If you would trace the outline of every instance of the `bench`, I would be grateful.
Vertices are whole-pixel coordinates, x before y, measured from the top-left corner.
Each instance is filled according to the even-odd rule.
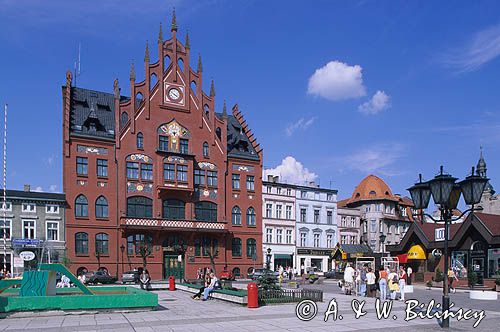
[[[243,290],[234,290],[221,289],[211,292],[210,297],[217,299],[239,304],[246,305],[248,301],[247,296],[247,292]],[[176,289],[186,291],[193,294],[198,293],[201,286],[197,285],[182,283],[176,283]]]

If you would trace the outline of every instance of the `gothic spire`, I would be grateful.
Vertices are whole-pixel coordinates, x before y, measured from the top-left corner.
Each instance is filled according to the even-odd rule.
[[[149,62],[150,60],[150,56],[149,51],[148,40],[146,43],[145,53],[144,60],[145,62]]]
[[[130,78],[131,82],[133,80],[134,82],[136,77],[135,74],[135,69],[134,62],[131,63],[130,72]]]
[[[158,43],[163,43],[163,35],[162,28],[162,24],[160,21],[159,32],[158,39]]]
[[[214,97],[215,95],[215,91],[214,82],[212,79],[211,84],[210,93],[210,97]]]
[[[227,114],[226,100],[224,100],[223,110],[222,114],[223,118],[227,118],[228,115]]]
[[[483,156],[483,149],[481,145],[480,150],[480,157],[476,166],[477,174],[481,176],[486,177],[486,172],[487,170],[486,163]]]
[[[198,73],[201,73],[203,70],[202,65],[202,61],[201,54],[199,54],[198,63],[198,70],[197,68]]]
[[[187,30],[186,35],[185,48],[188,49],[190,49],[190,42],[189,37],[189,33]]]
[[[171,27],[171,31],[177,31],[178,25],[177,27],[176,17],[175,6],[173,9],[172,20]]]

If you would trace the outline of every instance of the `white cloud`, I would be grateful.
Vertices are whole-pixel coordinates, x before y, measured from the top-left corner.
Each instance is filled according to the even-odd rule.
[[[312,172],[311,172],[292,156],[288,156],[282,160],[282,163],[275,168],[269,169],[264,170],[263,175],[266,180],[268,175],[279,176],[281,182],[304,185],[316,180],[319,176]]]
[[[378,90],[373,96],[370,100],[358,106],[358,111],[365,114],[376,114],[390,107],[390,97],[383,91]]]
[[[446,65],[456,68],[459,73],[474,71],[496,58],[500,55],[500,24],[483,30],[479,31],[462,46],[442,56],[442,62]]]
[[[57,192],[57,185],[53,184],[51,186],[50,184],[49,191],[52,192]]]
[[[314,121],[318,118],[316,117],[312,117],[308,119],[300,118],[297,122],[293,123],[290,123],[285,130],[287,136],[292,136],[295,131],[300,130],[305,130],[314,123]]]
[[[357,65],[351,66],[345,63],[337,61],[331,61],[324,66],[318,69],[315,72],[309,79],[308,88],[308,94],[319,96],[332,101],[361,97],[367,94],[363,85],[362,70],[361,66]]]
[[[378,172],[385,175],[395,175],[400,173],[390,168],[390,166],[403,157],[405,152],[406,147],[404,145],[396,143],[391,143],[389,144],[375,144],[369,147],[361,149],[343,158],[343,162],[350,168],[366,173]]]
[[[40,186],[38,186],[34,189],[32,190],[35,192],[43,192],[43,188]]]

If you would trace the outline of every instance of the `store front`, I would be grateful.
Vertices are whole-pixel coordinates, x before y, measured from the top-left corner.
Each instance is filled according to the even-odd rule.
[[[337,273],[343,273],[347,263],[354,263],[356,260],[356,258],[366,257],[370,257],[374,256],[374,254],[370,247],[366,245],[356,244],[340,244],[338,243],[331,253],[331,258],[335,263],[335,269]]]
[[[330,249],[297,249],[297,268],[300,273],[306,273],[312,271],[322,273],[326,272],[330,269],[329,262],[331,251]]]

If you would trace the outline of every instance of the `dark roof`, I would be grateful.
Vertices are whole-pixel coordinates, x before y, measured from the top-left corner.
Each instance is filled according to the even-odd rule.
[[[242,126],[234,116],[230,115],[228,117],[227,140],[227,144],[228,156],[233,157],[255,160],[259,160],[259,157],[248,137],[244,132]]]
[[[34,191],[10,190],[6,190],[6,195],[8,199],[13,200],[27,200],[50,201],[55,201],[63,203],[66,202],[65,194],[61,193],[36,192]],[[2,194],[2,191],[0,191],[0,194]]]
[[[368,253],[372,252],[372,250],[369,246],[362,244],[338,244],[339,248],[344,252],[349,254],[362,253]]]
[[[483,222],[493,236],[500,236],[500,215],[489,214],[483,213],[475,213],[475,216]]]

